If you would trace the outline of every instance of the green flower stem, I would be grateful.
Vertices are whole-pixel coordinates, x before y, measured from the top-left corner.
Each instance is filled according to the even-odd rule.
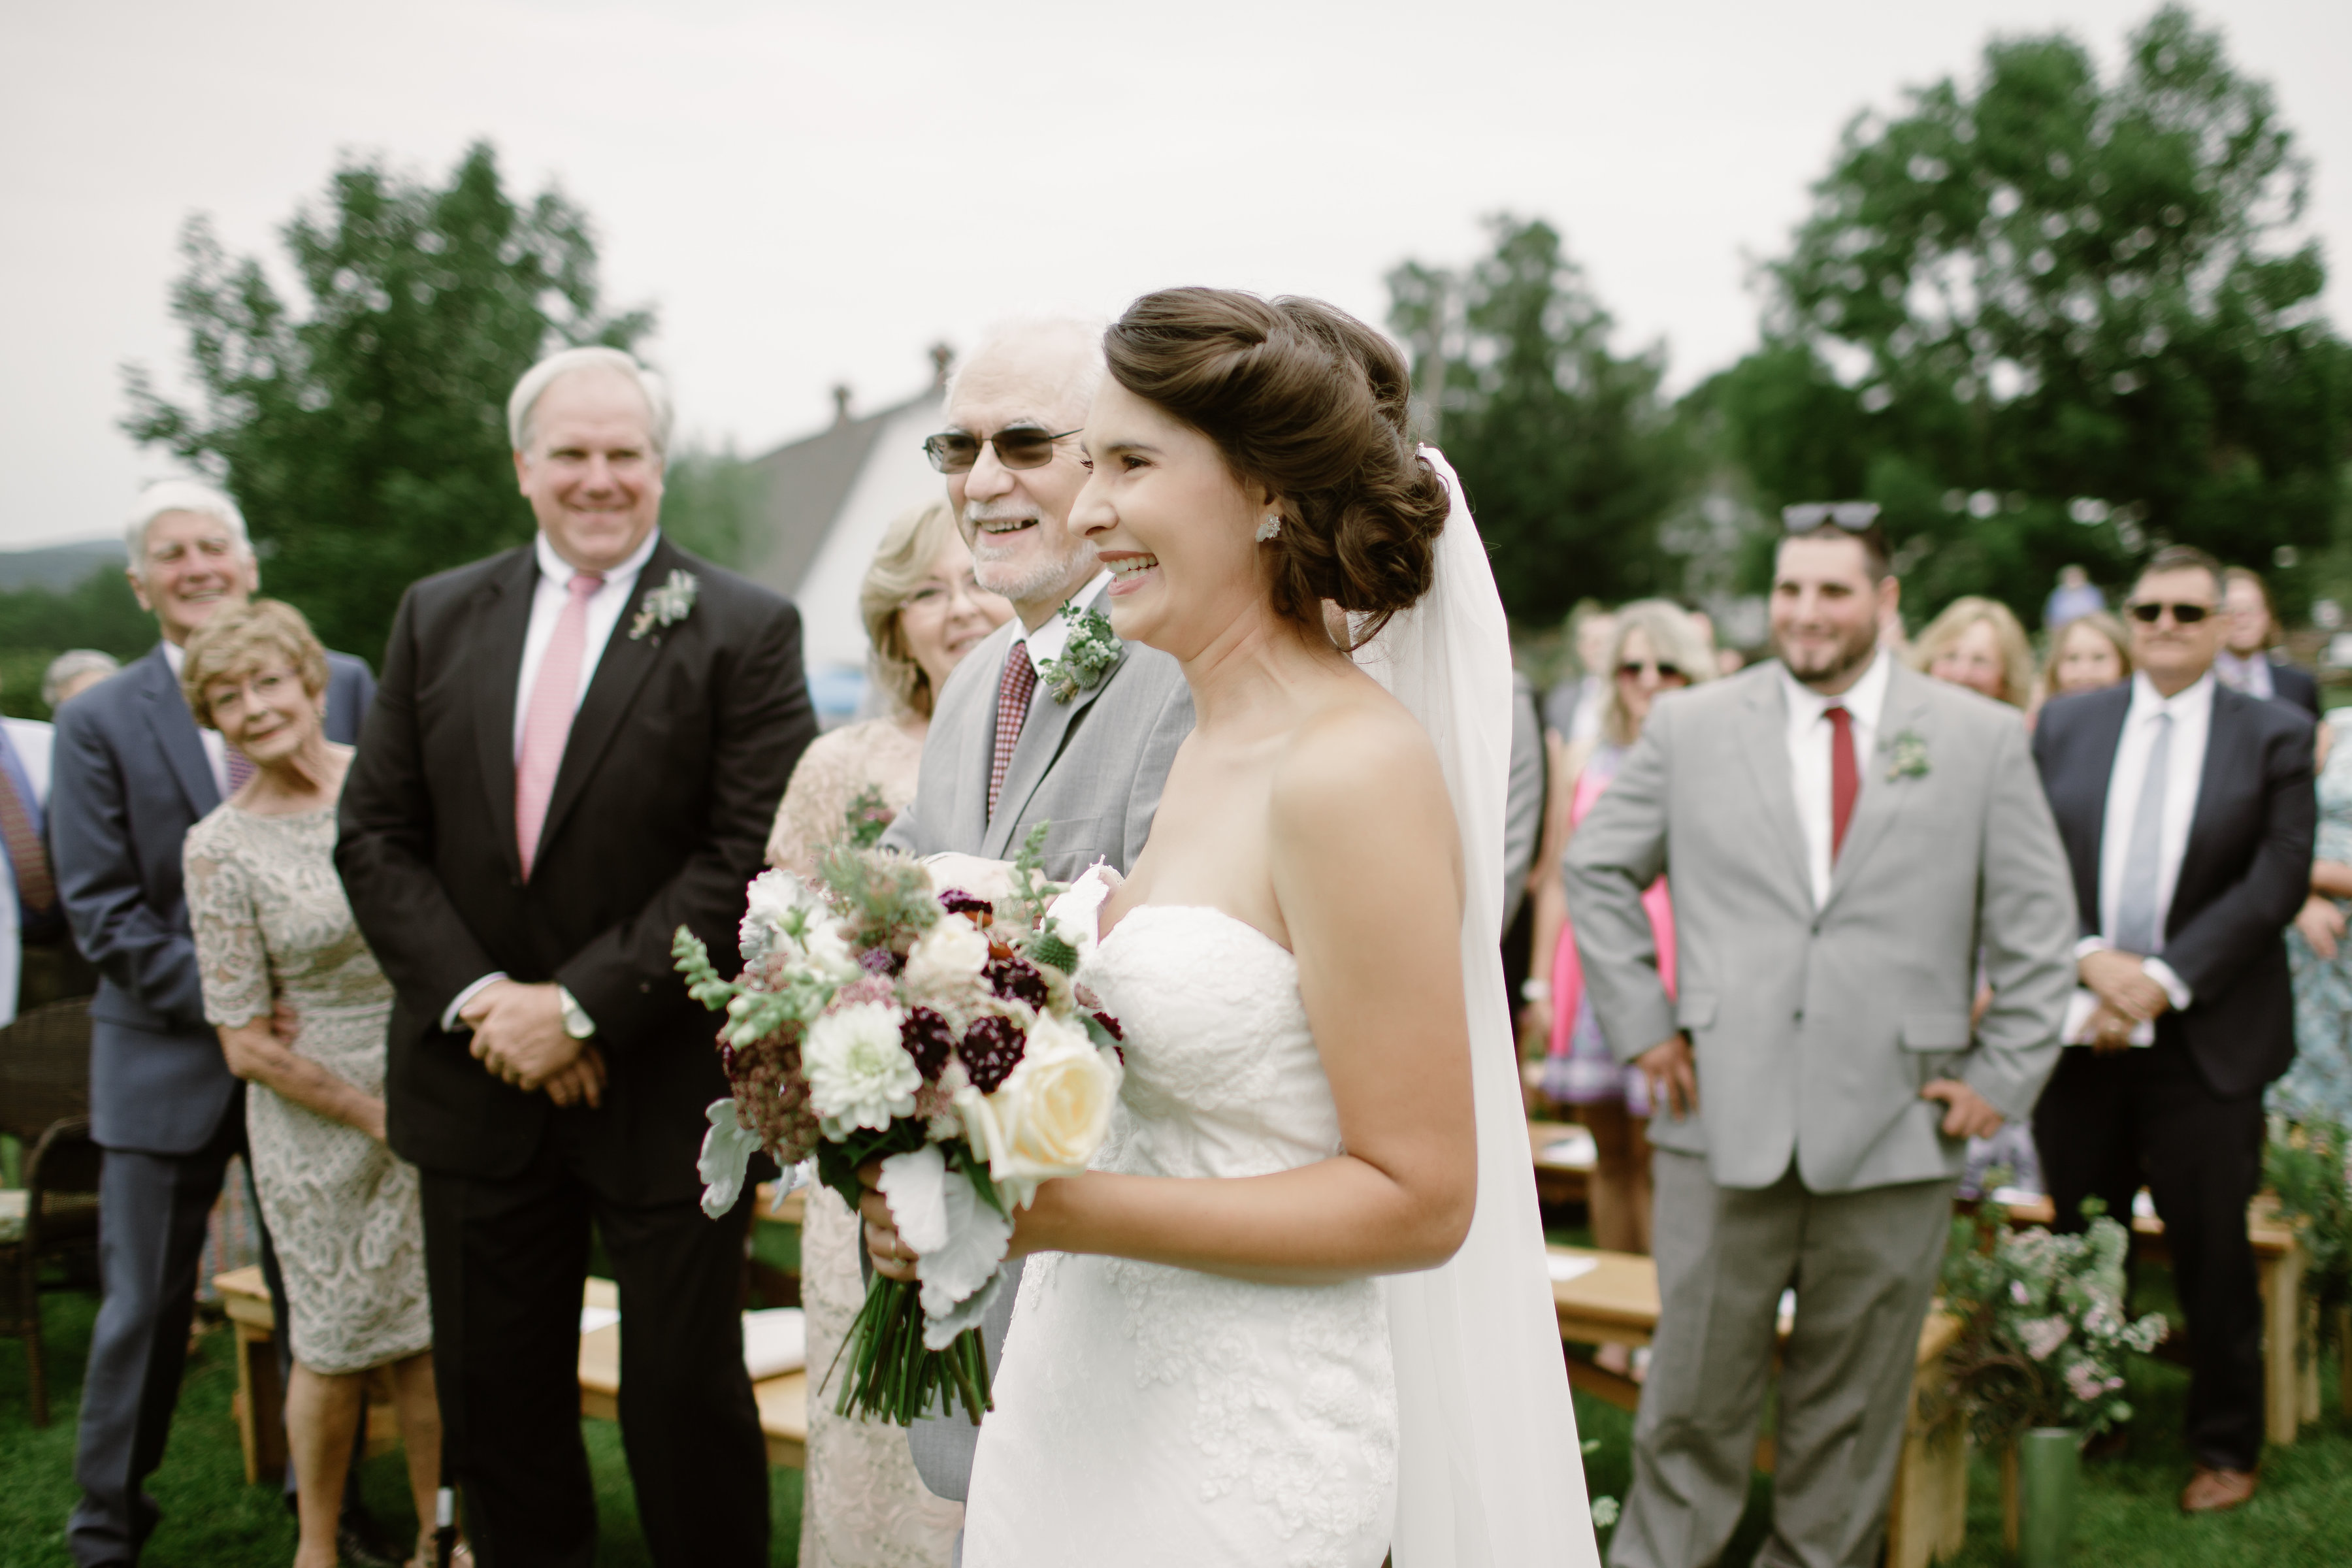
[[[964,1331],[943,1352],[929,1351],[923,1342],[924,1321],[918,1285],[876,1276],[851,1327],[846,1345],[848,1372],[834,1402],[836,1415],[877,1418],[905,1426],[940,1403],[950,1412],[960,1405],[975,1424],[992,1405],[984,1352],[977,1329]]]

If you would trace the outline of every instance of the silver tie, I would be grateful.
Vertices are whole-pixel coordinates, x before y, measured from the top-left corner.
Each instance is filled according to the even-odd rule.
[[[2146,956],[2158,952],[2159,942],[2158,900],[2160,876],[2163,823],[2168,779],[2168,754],[2173,721],[2170,712],[2157,713],[2155,735],[2147,756],[2141,789],[2118,892],[2113,942],[2123,952]]]

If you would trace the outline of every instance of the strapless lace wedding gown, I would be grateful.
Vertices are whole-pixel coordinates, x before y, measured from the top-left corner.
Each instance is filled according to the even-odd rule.
[[[1273,1286],[1131,1260],[1049,1253],[1029,1258],[974,1461],[963,1560],[966,1568],[1095,1568],[1165,1564],[1193,1568],[1378,1568],[1388,1549],[1396,1493],[1398,1414],[1388,1319],[1379,1284],[1370,1279],[1312,1287]],[[1263,933],[1213,909],[1145,905],[1129,911],[1082,967],[1081,976],[1125,1028],[1126,1079],[1113,1131],[1097,1169],[1180,1177],[1242,1177],[1300,1167],[1340,1152],[1339,1118],[1300,1000],[1296,960]]]

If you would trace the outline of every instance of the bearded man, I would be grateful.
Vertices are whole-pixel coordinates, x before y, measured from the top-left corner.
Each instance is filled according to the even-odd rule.
[[[1879,626],[1900,601],[1873,505],[1790,507],[1770,602],[1777,660],[1660,700],[1622,770],[1575,834],[1563,868],[1577,942],[1603,1037],[1652,1081],[1655,1247],[1662,1312],[1636,1424],[1633,1486],[1611,1550],[1616,1568],[1679,1568],[1720,1555],[1744,1505],[1781,1292],[1797,1293],[1780,1379],[1773,1533],[1756,1561],[1780,1568],[1866,1568],[1879,1553],[1925,1314],[1937,1273],[1966,1141],[2029,1115],[2052,1067],[2073,981],[2075,903],[2066,859],[2015,710],[1906,669],[1879,647]],[[1664,986],[1643,892],[1672,865],[1679,993]],[[1992,1002],[1970,1029],[1980,962]]]

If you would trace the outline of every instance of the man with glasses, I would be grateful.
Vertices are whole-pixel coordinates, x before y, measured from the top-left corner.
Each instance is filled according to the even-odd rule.
[[[981,586],[1010,599],[1016,614],[956,667],[939,695],[913,801],[893,823],[883,842],[919,856],[950,853],[1006,861],[1018,854],[1035,824],[1045,823],[1045,874],[1067,881],[1099,858],[1124,873],[1142,848],[1176,750],[1194,724],[1189,689],[1174,658],[1141,645],[1118,643],[1105,626],[1072,658],[1077,619],[1095,616],[1110,580],[1093,546],[1066,521],[1087,475],[1077,437],[1104,373],[1099,326],[1066,319],[1013,321],[992,331],[949,385],[946,429],[924,444],[942,474]],[[978,1427],[962,1416],[918,1421],[908,1438],[924,1485],[946,1499],[965,1498]],[[1003,1339],[1015,1291],[1006,1288],[982,1326],[992,1364]]]
[[[2260,1301],[2245,1215],[2261,1176],[2263,1089],[2293,1061],[2293,1004],[2283,931],[2305,900],[2315,838],[2314,724],[2296,710],[2221,685],[2212,669],[2223,637],[2221,566],[2203,551],[2171,546],[2148,562],[2128,602],[2136,674],[2129,684],[2054,700],[2040,715],[2032,745],[2073,868],[2082,925],[2076,952],[2082,992],[2068,1021],[2067,1048],[2034,1113],[2034,1133],[2061,1228],[2082,1229],[2081,1201],[2097,1195],[2121,1219],[2145,1181],[2162,1220],[2190,1337],[2192,1374],[2184,1427],[2196,1468],[2179,1502],[2190,1513],[2234,1508],[2252,1496],[2264,1427]]]
[[[1566,888],[1587,984],[1605,1042],[1651,1081],[1654,1251],[1663,1310],[1634,1430],[1633,1485],[1610,1550],[1616,1568],[1679,1568],[1719,1558],[1742,1513],[1783,1289],[1796,1290],[1793,1330],[1782,1358],[1772,1532],[1759,1563],[1865,1568],[1876,1560],[1910,1398],[1918,1338],[1941,1260],[1966,1141],[2027,1114],[2052,1065],[2072,974],[2073,907],[2063,858],[2014,711],[1912,671],[1889,656],[1878,630],[1900,601],[1873,506],[1866,502],[1791,507],[1776,562],[1769,617],[1777,658],[1657,703],[1613,782],[1569,841]],[[1643,895],[1672,860],[1678,991],[1668,995]],[[1994,999],[1973,1029],[1969,1013],[1980,963]]]

